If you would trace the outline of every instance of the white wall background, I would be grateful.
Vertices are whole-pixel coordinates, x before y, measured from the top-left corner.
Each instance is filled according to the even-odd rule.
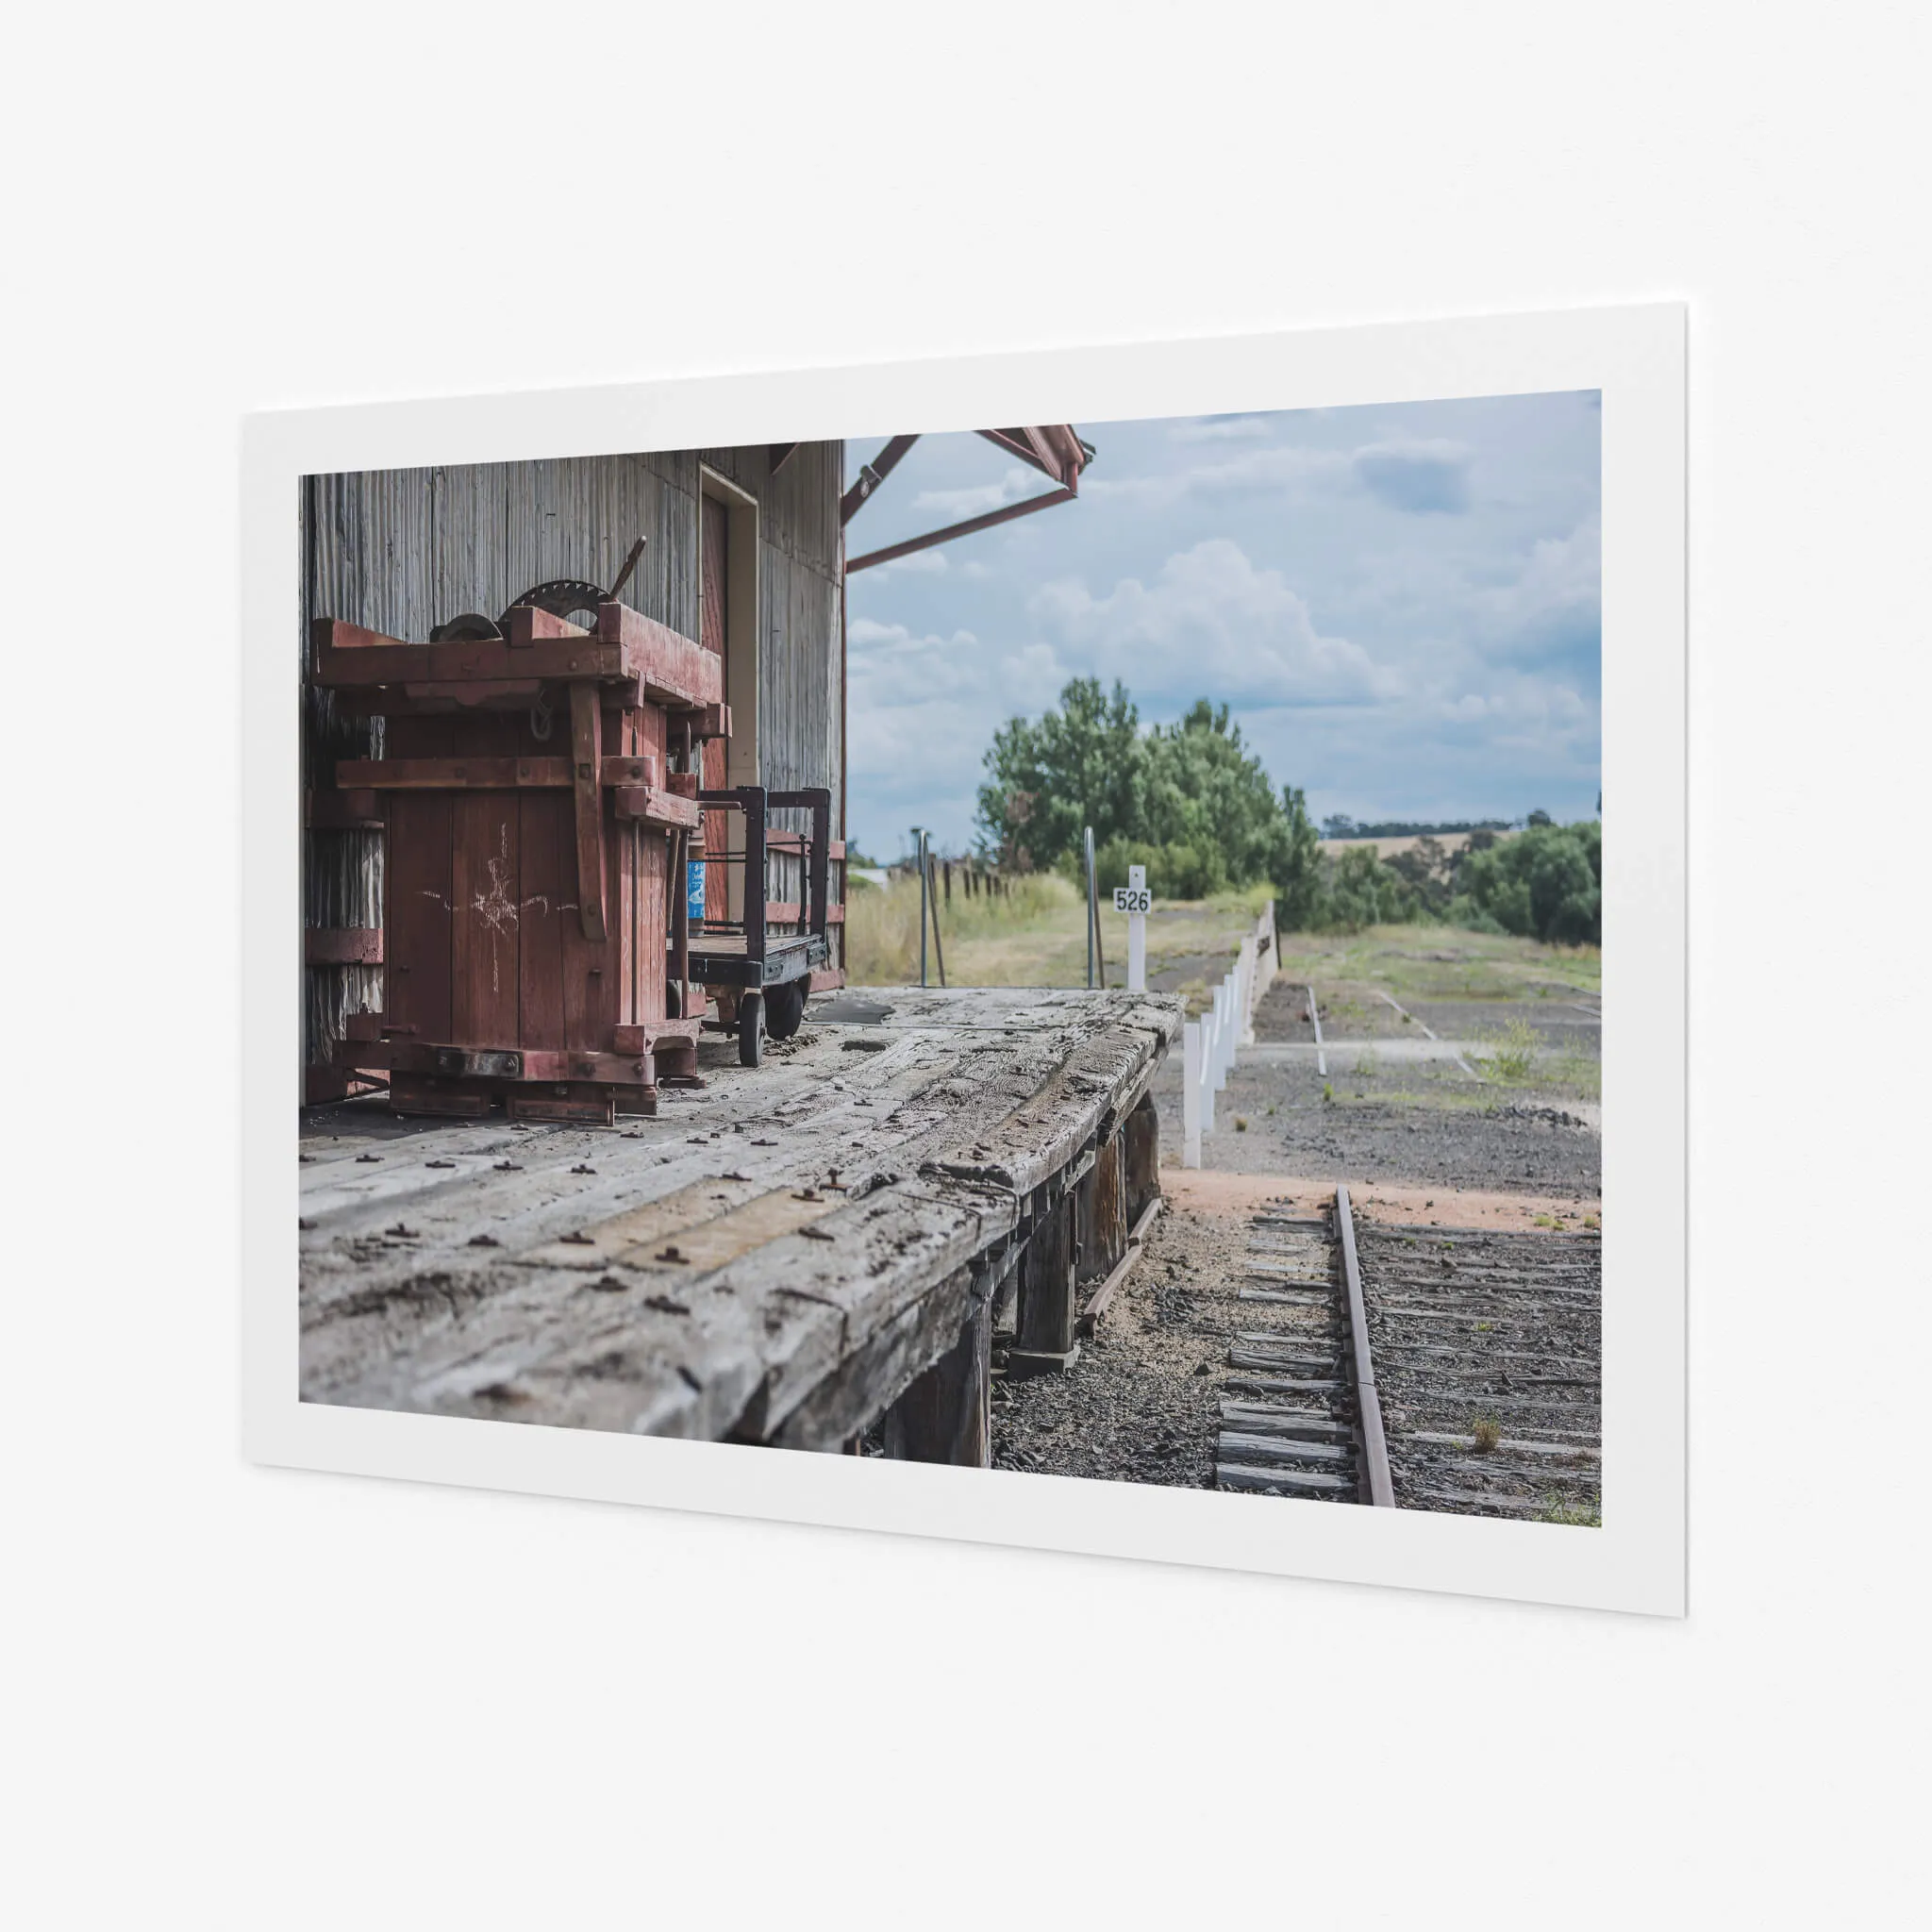
[[[1928,452],[1924,13],[1907,6],[701,8],[42,8],[9,31],[5,208],[7,718],[5,1439],[8,1917],[39,1925],[1234,1924],[1879,1924],[1923,1817],[1895,1782],[1922,1736],[1924,1040],[1922,852]],[[236,422],[256,406],[1679,296],[1692,311],[1693,992],[1692,1617],[1682,1625],[255,1471],[235,1448]],[[742,241],[753,239],[784,299],[735,293]],[[584,169],[633,154],[627,196],[586,192]]]

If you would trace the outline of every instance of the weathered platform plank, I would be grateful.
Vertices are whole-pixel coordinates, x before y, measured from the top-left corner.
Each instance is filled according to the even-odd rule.
[[[800,1034],[754,1071],[740,1068],[730,1042],[706,1044],[703,1091],[665,1089],[659,1116],[612,1128],[395,1121],[378,1100],[319,1109],[305,1118],[302,1141],[301,1391],[311,1402],[837,1450],[920,1383],[923,1403],[958,1364],[981,1358],[989,1304],[1013,1276],[1020,1251],[1136,1107],[1179,1026],[1177,1004],[1157,996],[1026,990],[866,991],[814,1003]],[[974,1442],[973,1429],[938,1415],[888,1430],[889,1441]]]

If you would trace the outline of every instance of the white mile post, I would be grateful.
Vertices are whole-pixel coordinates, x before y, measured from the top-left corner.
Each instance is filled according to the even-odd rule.
[[[1146,888],[1144,865],[1129,865],[1127,887],[1114,889],[1115,910],[1127,914],[1128,924],[1126,985],[1129,991],[1145,991],[1145,919],[1151,905],[1151,896]]]

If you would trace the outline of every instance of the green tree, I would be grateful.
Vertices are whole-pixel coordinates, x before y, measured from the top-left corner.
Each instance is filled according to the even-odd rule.
[[[1382,862],[1399,876],[1419,904],[1433,916],[1440,916],[1446,910],[1452,895],[1454,876],[1454,859],[1437,838],[1424,835],[1406,850],[1391,854]]]
[[[1274,787],[1260,759],[1248,749],[1227,708],[1200,699],[1174,724],[1142,732],[1137,707],[1118,680],[1108,694],[1096,679],[1083,677],[1065,686],[1058,707],[1036,721],[1015,718],[1000,728],[985,757],[986,777],[977,796],[981,845],[1015,870],[1080,869],[1083,827],[1093,826],[1101,890],[1125,884],[1128,865],[1144,865],[1151,889],[1161,897],[1193,898],[1266,880],[1277,893],[1277,916],[1290,926],[1319,924],[1322,905],[1320,842],[1300,789]]]
[[[1119,680],[1107,694],[1096,678],[1075,678],[1062,690],[1058,709],[1049,709],[1037,722],[1015,717],[998,730],[984,760],[988,777],[979,789],[977,820],[981,843],[1004,864],[1019,871],[1044,870],[1081,852],[1083,828],[1092,825],[1097,842],[1144,835],[1146,759],[1138,709]]]
[[[1227,879],[1245,884],[1267,876],[1279,839],[1281,809],[1271,780],[1259,759],[1246,751],[1239,726],[1231,723],[1228,706],[1214,707],[1203,698],[1176,724],[1156,729],[1143,743],[1148,771],[1145,791],[1146,809],[1142,836],[1158,844],[1183,843],[1200,850],[1218,849]]]
[[[1457,879],[1465,898],[1456,908],[1492,922],[1506,931],[1551,942],[1601,944],[1601,825],[1594,821],[1565,826],[1539,825],[1467,858]]]
[[[1268,874],[1275,888],[1277,923],[1285,929],[1307,929],[1320,923],[1322,907],[1321,851],[1319,835],[1307,813],[1302,789],[1287,785],[1282,789],[1280,823]]]
[[[1380,859],[1373,844],[1350,845],[1337,857],[1324,857],[1319,878],[1316,924],[1355,931],[1370,925],[1401,923],[1418,918],[1424,909],[1405,878]]]

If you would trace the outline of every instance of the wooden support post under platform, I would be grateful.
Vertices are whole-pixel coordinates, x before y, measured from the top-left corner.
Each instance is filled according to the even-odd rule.
[[[1118,1131],[1099,1143],[1092,1165],[1078,1186],[1075,1196],[1076,1214],[1075,1280],[1080,1286],[1109,1274],[1126,1251],[1127,1219],[1123,1187],[1124,1170],[1123,1132]]]
[[[1138,1223],[1149,1202],[1159,1196],[1158,1158],[1158,1118],[1151,1093],[1143,1094],[1124,1124],[1124,1188],[1126,1216],[1130,1222]]]
[[[979,1468],[991,1467],[991,1351],[992,1318],[989,1302],[976,1298],[955,1344],[908,1386],[883,1416],[886,1455],[897,1458]]]
[[[1043,1214],[1028,1239],[1021,1262],[1017,1333],[1008,1357],[1008,1374],[1018,1375],[1071,1369],[1079,1355],[1079,1344],[1075,1337],[1076,1300],[1074,1279],[1075,1194],[1064,1194]]]

